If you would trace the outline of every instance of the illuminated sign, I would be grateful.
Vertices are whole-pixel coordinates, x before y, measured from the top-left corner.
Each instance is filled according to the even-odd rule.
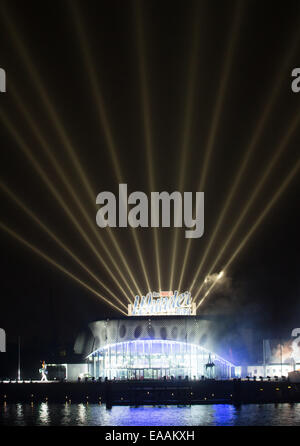
[[[196,305],[192,301],[191,293],[187,291],[183,293],[179,294],[178,291],[162,291],[160,292],[150,292],[145,296],[136,296],[133,304],[128,304],[128,316],[157,315],[184,315],[182,316],[191,315],[196,315]]]

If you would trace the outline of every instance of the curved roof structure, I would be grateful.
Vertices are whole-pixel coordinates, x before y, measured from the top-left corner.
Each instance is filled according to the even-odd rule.
[[[75,352],[83,355],[86,357],[97,351],[105,349],[108,346],[132,341],[147,340],[152,340],[171,341],[188,344],[203,348],[203,350],[216,354],[217,353],[215,332],[216,322],[212,318],[199,316],[169,316],[165,317],[155,316],[137,316],[124,318],[100,320],[90,323],[87,330],[83,331],[77,338],[75,344]]]

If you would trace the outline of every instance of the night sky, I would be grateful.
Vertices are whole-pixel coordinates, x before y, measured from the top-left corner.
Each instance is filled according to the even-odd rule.
[[[118,192],[119,179],[109,151],[105,129],[99,118],[96,95],[90,80],[80,35],[74,18],[79,17],[114,144],[123,182],[128,184],[128,191],[150,192],[141,69],[144,60],[155,191],[198,191],[214,121],[216,126],[203,190],[205,194],[205,231],[203,237],[192,240],[181,291],[188,290],[243,160],[248,146],[263,119],[263,126],[226,215],[196,283],[195,291],[200,286],[252,193],[275,156],[278,148],[299,111],[300,95],[291,91],[291,70],[300,66],[300,1],[140,1],[137,15],[136,3],[129,1],[0,1],[0,66],[6,70],[7,92],[0,94],[1,181],[28,207],[126,304],[126,298],[100,263],[20,147],[20,140],[25,143],[51,182],[61,195],[102,256],[106,256],[23,113],[25,109],[57,160],[89,218],[127,278],[127,273],[106,231],[96,226],[96,196],[102,191]],[[198,310],[199,314],[230,314],[237,320],[246,321],[266,337],[289,336],[292,329],[300,324],[299,237],[299,174],[296,174],[226,272],[226,286],[217,287]],[[26,345],[70,346],[79,329],[94,320],[120,314],[1,229],[1,299],[0,326],[6,330],[9,342],[15,342],[19,334]],[[1,221],[105,296],[106,292],[84,271],[0,188],[1,206]],[[289,173],[299,160],[300,129],[298,124],[214,272],[220,271],[245,235],[255,223]],[[126,261],[142,291],[146,292],[146,284],[130,228],[112,230]],[[162,289],[168,289],[175,229],[159,228],[158,232]],[[155,230],[138,228],[137,233],[152,289],[158,290],[153,237]],[[181,271],[187,241],[182,227],[179,232],[174,274],[176,281]],[[66,135],[91,187],[92,200],[63,140],[62,134]],[[56,124],[46,103],[48,99],[58,119]],[[7,125],[7,119],[20,136],[18,141]],[[184,165],[184,185],[179,189],[180,177]],[[272,103],[265,119],[264,112],[271,97]],[[184,128],[189,136],[183,148]],[[186,166],[182,162],[183,150],[186,154]],[[14,91],[20,99],[19,106]]]

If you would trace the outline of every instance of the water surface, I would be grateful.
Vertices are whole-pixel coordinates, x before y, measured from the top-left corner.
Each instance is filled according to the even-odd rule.
[[[193,405],[189,407],[165,406],[158,407],[144,406],[139,407],[115,406],[108,411],[104,405],[90,404],[55,404],[41,403],[32,405],[28,404],[9,404],[0,406],[0,425],[19,426],[29,425],[62,426],[169,426],[274,426],[291,426],[300,425],[300,403],[294,404],[265,404],[261,405],[255,404],[243,405],[238,407],[231,405]]]

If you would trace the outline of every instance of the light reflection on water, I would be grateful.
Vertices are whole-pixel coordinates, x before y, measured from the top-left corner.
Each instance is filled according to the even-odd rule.
[[[190,407],[164,406],[159,407],[143,406],[137,408],[126,406],[115,406],[110,410],[106,410],[105,405],[100,406],[96,404],[54,404],[42,403],[33,405],[25,404],[14,404],[0,405],[0,425],[50,425],[57,426],[61,425],[112,426],[216,426],[227,426],[290,425],[300,425],[300,404],[271,404],[257,405],[259,404],[237,406],[229,405],[194,405]]]

